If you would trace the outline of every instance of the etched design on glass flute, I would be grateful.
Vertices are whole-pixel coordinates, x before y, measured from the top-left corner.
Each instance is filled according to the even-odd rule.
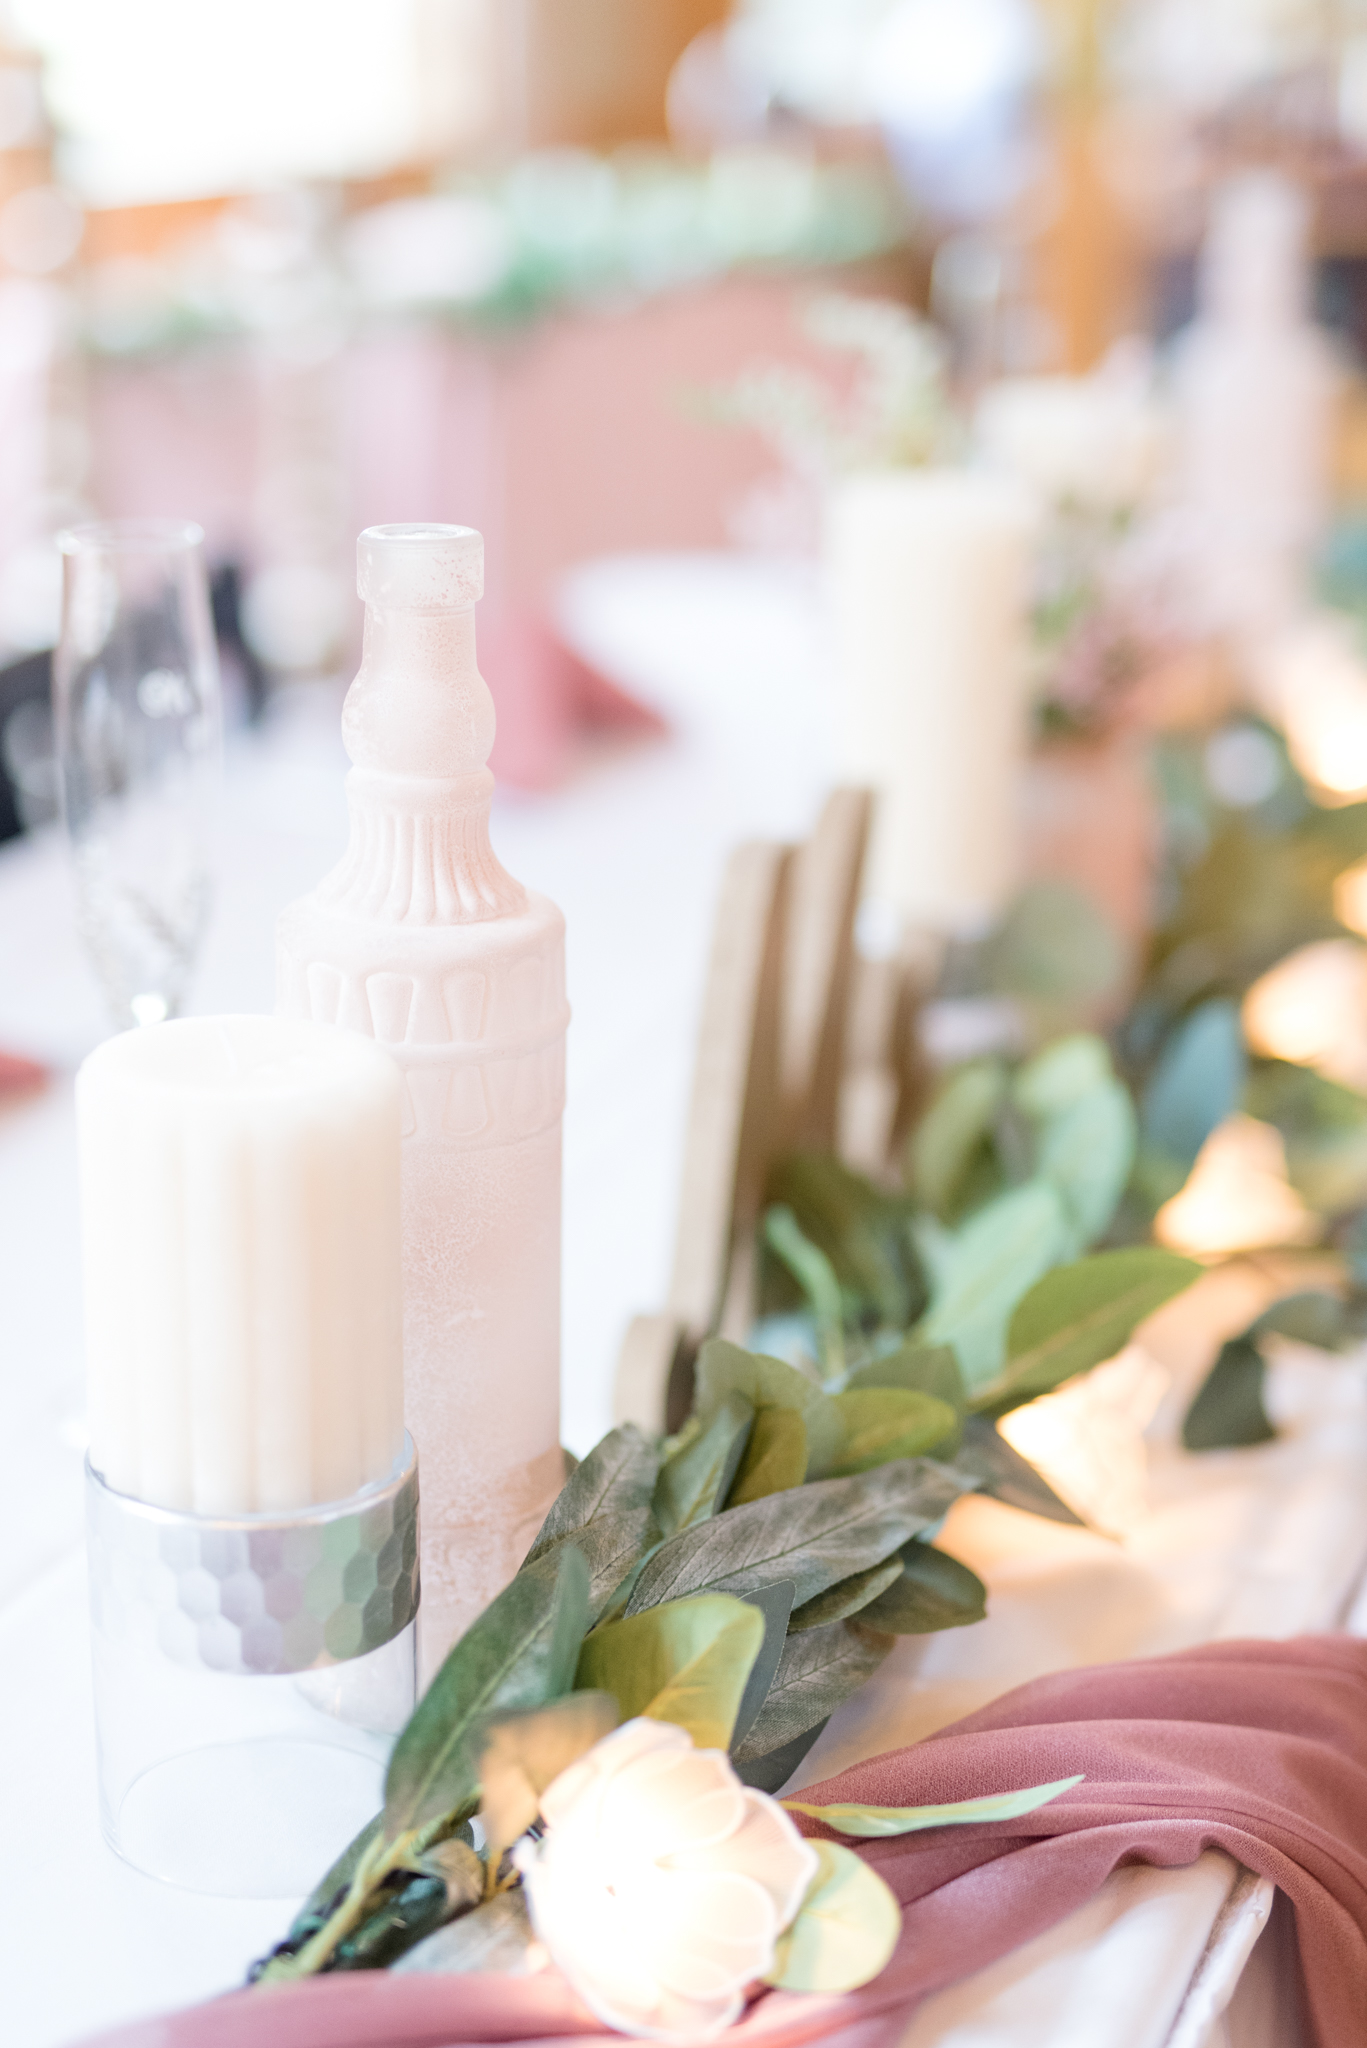
[[[205,927],[210,899],[210,836],[221,756],[221,720],[217,664],[199,527],[177,520],[125,520],[74,527],[57,537],[63,557],[63,615],[54,665],[54,707],[63,817],[75,857],[78,926],[119,1024],[159,1022],[179,1010]]]

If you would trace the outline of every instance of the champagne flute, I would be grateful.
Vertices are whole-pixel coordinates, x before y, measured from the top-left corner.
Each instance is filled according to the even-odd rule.
[[[210,899],[210,849],[222,754],[222,728],[217,660],[200,527],[182,519],[128,519],[74,526],[57,536],[63,559],[62,622],[54,663],[54,711],[63,817],[75,860],[79,926],[120,1027],[157,1022],[177,1014],[205,927]]]

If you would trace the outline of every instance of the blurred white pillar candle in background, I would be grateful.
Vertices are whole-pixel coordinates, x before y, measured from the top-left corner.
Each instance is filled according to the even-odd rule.
[[[132,1031],[106,1042],[83,1063],[77,1086],[92,1465],[115,1490],[158,1505],[212,1515],[287,1509],[342,1499],[389,1475],[403,1441],[400,1249],[400,1079],[391,1059],[361,1037],[270,1018],[233,1016],[173,1022]]]
[[[843,775],[880,791],[868,886],[870,896],[893,904],[910,924],[951,934],[978,930],[1003,907],[1018,877],[1018,782],[1027,740],[1025,681],[1029,555],[1034,522],[1028,498],[1007,481],[961,470],[933,469],[856,473],[833,487],[827,512],[826,565],[833,626]]]

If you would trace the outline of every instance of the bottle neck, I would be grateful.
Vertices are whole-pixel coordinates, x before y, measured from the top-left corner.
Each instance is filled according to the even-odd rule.
[[[386,774],[442,780],[473,775],[484,769],[496,730],[493,701],[476,663],[474,611],[428,613],[367,607],[361,667],[345,701],[342,739],[356,768]]]
[[[344,703],[343,740],[354,766],[347,785],[352,828],[347,853],[319,888],[319,899],[338,912],[368,921],[424,925],[474,922],[523,911],[526,892],[504,871],[489,843],[488,824],[493,778],[485,765],[494,737],[494,705],[476,664],[474,611],[427,613],[367,607],[361,667]]]

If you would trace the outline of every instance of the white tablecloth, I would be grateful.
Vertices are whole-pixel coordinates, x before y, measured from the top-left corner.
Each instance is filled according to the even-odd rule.
[[[496,803],[495,843],[513,873],[554,896],[567,912],[572,1023],[565,1179],[565,1440],[581,1453],[608,1427],[614,1351],[629,1314],[661,1303],[668,1269],[692,1048],[717,882],[727,853],[743,837],[803,835],[832,779],[823,663],[812,595],[787,572],[706,556],[599,564],[572,582],[565,613],[578,642],[671,716],[669,741],[602,745],[562,793]],[[59,843],[45,838],[0,850],[0,1044],[54,1062],[62,1071],[45,1096],[0,1112],[0,1804],[7,1850],[0,1864],[6,2048],[49,2048],[123,2017],[206,1996],[231,1984],[285,1923],[288,1906],[208,1900],[164,1888],[121,1865],[104,1847],[97,1827],[80,1533],[81,1373],[71,1069],[108,1026],[71,928],[70,888]],[[956,1507],[947,1541],[990,1580],[992,1617],[976,1629],[901,1647],[872,1685],[833,1722],[810,1760],[815,1774],[935,1727],[1041,1670],[1170,1648],[1217,1633],[1285,1633],[1338,1620],[1367,1554],[1367,1507],[1356,1484],[1325,1481],[1363,1469],[1367,1418],[1356,1379],[1303,1361],[1287,1382],[1304,1411],[1295,1436],[1264,1451],[1205,1461],[1159,1459],[1152,1482],[1155,1510],[1122,1546],[974,1501]],[[1210,2039],[1210,2014],[1173,2018],[1237,1873],[1219,1856],[1177,1875],[1125,1872],[1075,1920],[921,2010],[906,2048],[1144,2048]],[[220,901],[191,1007],[269,1009],[274,912],[327,869],[345,837],[336,693],[287,702],[265,733],[237,738],[228,773]],[[1190,1380],[1212,1328],[1239,1322],[1258,1283],[1232,1275],[1214,1283],[1199,1317],[1168,1315],[1151,1340],[1177,1381]],[[1261,2034],[1273,1997],[1265,1988],[1239,2022],[1238,2048],[1293,2038]],[[1261,1982],[1285,1986],[1269,1940]]]

